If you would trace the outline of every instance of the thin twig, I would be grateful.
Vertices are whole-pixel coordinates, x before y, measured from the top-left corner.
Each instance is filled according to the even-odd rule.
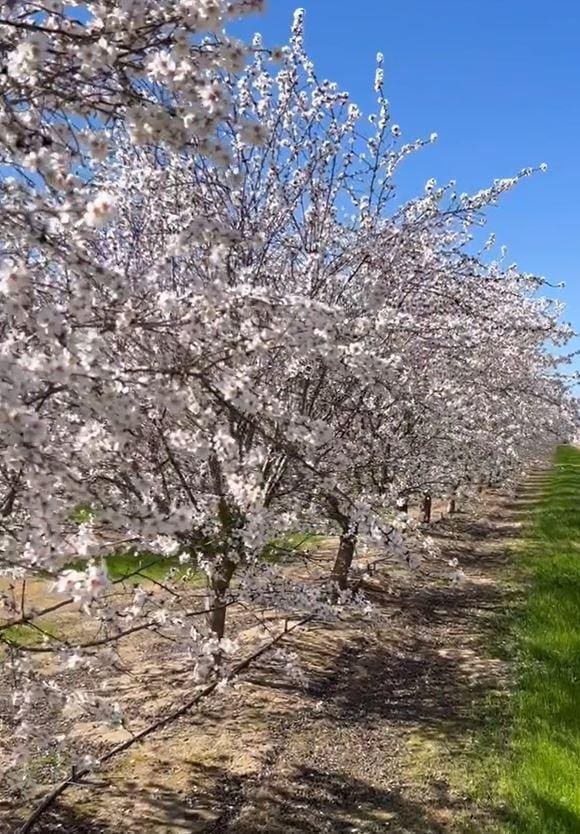
[[[29,624],[31,620],[36,619],[65,607],[72,605],[76,601],[72,598],[67,598],[38,611],[31,611],[26,615],[14,620],[5,622],[0,625],[0,632],[11,628],[18,625]],[[158,564],[158,560],[154,561],[133,571],[115,580],[110,584],[113,586],[118,585],[139,574],[143,571]]]

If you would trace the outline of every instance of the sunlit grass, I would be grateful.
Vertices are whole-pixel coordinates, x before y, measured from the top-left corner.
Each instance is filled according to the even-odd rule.
[[[109,554],[106,558],[107,571],[112,581],[121,580],[128,577],[128,581],[138,584],[144,579],[159,581],[170,578],[181,578],[195,583],[202,582],[205,575],[191,563],[181,564],[178,558],[170,557],[154,553],[134,553],[127,550]]]
[[[196,567],[195,560],[181,564],[178,558],[168,557],[153,553],[142,553],[136,554],[129,551],[121,551],[107,556],[106,563],[109,576],[113,581],[129,577],[129,581],[137,583],[144,578],[157,581],[173,577],[196,584],[204,584],[205,574]],[[297,532],[271,541],[265,546],[262,556],[264,560],[274,564],[294,559],[297,554],[317,549],[326,536]]]
[[[473,700],[464,728],[440,726],[440,739],[430,746],[422,736],[412,758],[422,779],[437,769],[444,773],[453,795],[467,800],[463,808],[460,801],[449,830],[455,834],[580,834],[580,450],[567,446],[558,449],[552,474],[538,481],[538,493],[531,502],[524,501],[522,538],[513,546],[510,566],[500,578],[506,590],[505,606],[495,611],[484,636],[487,654],[509,662],[508,691],[491,691],[487,697]]]
[[[309,551],[316,551],[327,536],[318,534],[299,532],[294,532],[273,540],[266,545],[262,555],[265,560],[271,563],[277,563],[287,561],[295,558],[297,554]]]
[[[4,630],[1,636],[9,643],[16,646],[22,645],[27,646],[40,644],[48,637],[54,637],[57,633],[55,626],[43,620],[39,624],[37,628],[34,624],[18,624]]]
[[[580,548],[580,450],[566,446],[558,450],[553,472],[543,488],[536,509],[531,511],[524,539],[515,556],[518,578],[524,585],[523,599],[504,615],[498,615],[498,637],[503,643],[503,655],[511,659],[516,671],[512,694],[479,708],[479,728],[470,760],[471,772],[465,772],[460,781],[474,791],[477,802],[497,809],[488,830],[505,834],[580,834]],[[474,831],[468,824],[464,831]]]
[[[189,587],[199,588],[206,585],[207,579],[205,572],[198,567],[194,558],[182,564],[178,557],[168,557],[158,553],[123,550],[107,555],[104,560],[110,580],[119,583],[127,583],[129,587],[149,582],[164,585],[178,581],[186,583]],[[271,564],[288,563],[309,551],[316,551],[327,536],[301,532],[294,532],[269,542],[260,557]],[[3,629],[0,639],[1,644],[17,646],[36,646],[50,638],[66,639],[59,622],[55,624],[47,624],[44,619],[38,622],[27,622]],[[69,569],[84,570],[87,564],[86,560],[76,560],[68,564]],[[91,511],[80,507],[78,521],[86,520],[85,515]],[[47,590],[51,589],[52,579],[46,575]],[[3,659],[3,648],[0,644],[0,659]]]
[[[580,552],[575,544],[580,538],[580,452],[571,446],[558,449],[554,471],[548,483],[532,523],[522,558],[529,580],[525,601],[514,623],[514,634],[520,673],[512,704],[509,754],[500,784],[508,809],[507,831],[529,834],[577,834],[580,830]]]

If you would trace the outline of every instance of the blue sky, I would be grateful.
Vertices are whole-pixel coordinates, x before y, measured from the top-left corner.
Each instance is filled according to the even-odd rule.
[[[409,160],[401,183],[405,192],[420,190],[430,176],[441,182],[456,178],[459,192],[488,185],[493,178],[508,176],[524,167],[547,162],[550,171],[525,181],[490,213],[488,229],[497,233],[498,245],[507,244],[510,258],[523,269],[547,277],[552,283],[567,282],[561,294],[567,305],[567,318],[580,332],[580,1],[554,0],[550,4],[536,0],[486,0],[480,3],[452,0],[412,0],[406,3],[383,0],[307,0],[301,4],[288,0],[271,0],[266,15],[253,19],[251,29],[263,32],[269,46],[286,42],[294,9],[299,5],[306,7],[306,47],[316,64],[318,74],[336,81],[366,110],[372,109],[374,66],[377,50],[385,54],[386,88],[394,120],[401,125],[404,139],[410,140],[437,131],[440,141]]]

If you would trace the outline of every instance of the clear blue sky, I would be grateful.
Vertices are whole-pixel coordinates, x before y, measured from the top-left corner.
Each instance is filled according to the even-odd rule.
[[[488,185],[493,178],[508,176],[524,167],[547,162],[550,170],[524,182],[491,212],[488,229],[497,233],[498,245],[507,244],[510,258],[523,269],[545,276],[554,283],[567,282],[561,294],[567,305],[567,318],[580,332],[580,1],[498,0],[410,0],[406,3],[386,0],[305,0],[302,4],[286,0],[271,0],[266,15],[253,19],[251,29],[263,32],[269,46],[286,43],[294,9],[301,4],[306,10],[306,39],[308,52],[315,61],[318,75],[336,80],[366,111],[372,109],[375,54],[381,50],[385,54],[386,88],[394,120],[400,124],[407,141],[437,131],[440,141],[409,160],[403,175],[403,191],[421,189],[431,175],[440,182],[456,178],[460,192]]]

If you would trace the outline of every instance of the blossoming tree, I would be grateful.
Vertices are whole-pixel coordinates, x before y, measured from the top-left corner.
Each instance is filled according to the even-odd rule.
[[[415,564],[432,546],[399,505],[408,495],[449,495],[474,490],[482,480],[515,478],[540,449],[568,431],[574,414],[545,342],[564,343],[569,335],[556,308],[537,294],[544,282],[474,252],[473,239],[484,211],[531,169],[471,196],[429,180],[423,195],[398,208],[394,203],[396,169],[405,158],[437,138],[403,145],[383,92],[382,58],[376,74],[377,111],[368,129],[347,94],[317,77],[303,46],[303,13],[297,13],[289,46],[272,54],[257,37],[250,52],[222,32],[226,20],[259,7],[260,3],[118,4],[51,5],[40,14],[32,4],[12,3],[0,24],[4,145],[1,212],[2,284],[0,403],[2,567],[23,581],[21,598],[6,592],[4,632],[12,667],[20,749],[55,742],[50,723],[33,720],[38,705],[49,701],[51,711],[124,722],[120,699],[89,696],[76,686],[75,669],[86,667],[102,683],[112,671],[117,645],[134,634],[169,638],[180,649],[194,688],[228,677],[238,622],[226,634],[226,610],[239,605],[259,620],[264,609],[277,609],[283,617],[328,617],[346,597],[358,541],[371,542],[381,555]],[[263,559],[271,542],[299,529],[339,533],[338,556],[325,577],[300,577]],[[170,559],[174,569],[155,588],[126,586],[127,576],[111,580],[106,555],[121,549],[141,559],[154,552]],[[62,599],[47,609],[77,611],[79,625],[74,637],[49,634],[24,592],[33,577],[53,579]],[[29,625],[42,635],[42,643],[10,640],[13,625]],[[182,571],[202,571],[208,588],[183,587]],[[48,676],[46,655],[57,662]]]

